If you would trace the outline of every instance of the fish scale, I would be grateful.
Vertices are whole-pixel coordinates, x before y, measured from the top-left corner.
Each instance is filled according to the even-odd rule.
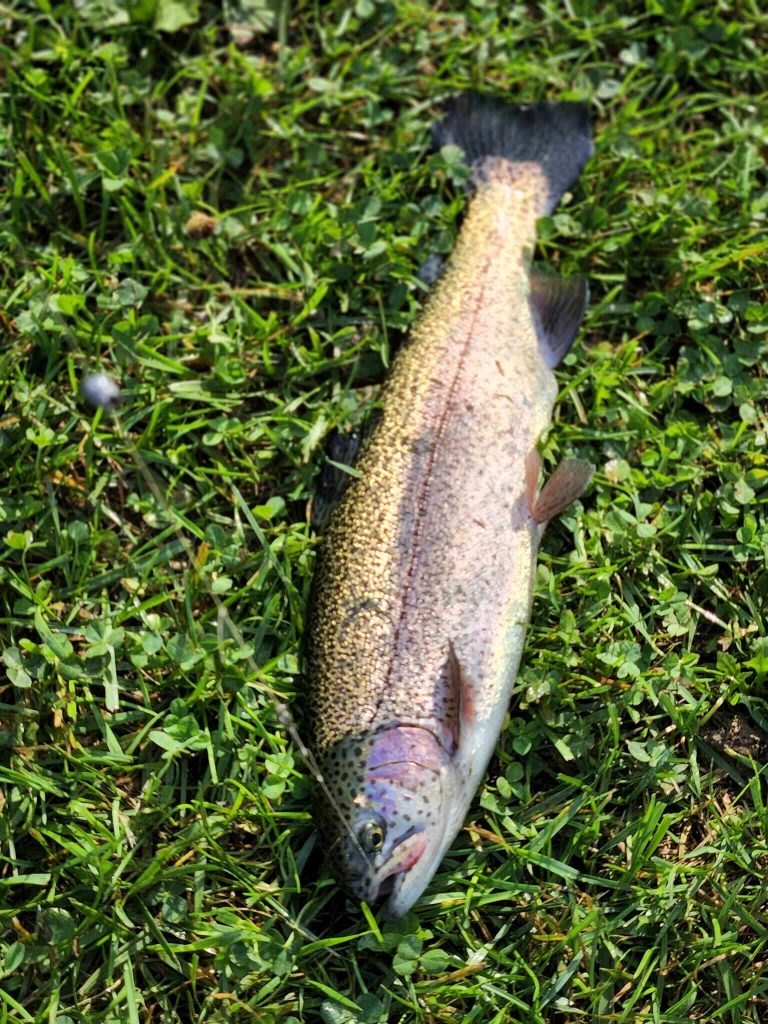
[[[380,714],[407,712],[417,718],[415,701],[421,703],[421,718],[434,717],[434,687],[416,658],[445,658],[445,646],[454,629],[455,615],[423,622],[421,581],[443,571],[424,554],[452,543],[465,514],[449,523],[441,510],[446,499],[481,503],[484,518],[474,543],[464,544],[461,561],[449,576],[455,587],[468,587],[467,571],[489,545],[488,522],[514,500],[514,480],[504,482],[502,495],[490,494],[493,505],[482,503],[482,491],[495,484],[487,473],[497,450],[499,472],[514,472],[516,450],[528,451],[547,420],[555,392],[552,374],[541,360],[523,288],[524,278],[509,276],[504,258],[516,259],[521,243],[501,234],[499,258],[490,262],[483,244],[504,212],[514,217],[522,207],[521,227],[529,244],[534,238],[535,220],[530,199],[521,201],[507,185],[490,185],[471,208],[454,255],[407,347],[398,355],[381,401],[383,412],[374,436],[356,464],[361,476],[345,494],[333,517],[317,570],[308,672],[311,677],[315,749],[320,750],[352,730],[372,726]],[[514,381],[533,372],[542,379],[540,423],[527,420],[522,431],[514,429],[522,411],[530,417],[530,401]],[[414,629],[441,630],[426,643],[412,644]],[[489,374],[494,415],[477,397],[488,391]],[[525,329],[526,345],[511,346],[510,337]],[[460,493],[455,485],[457,473],[465,482]],[[495,292],[495,301],[482,304],[482,298]]]
[[[587,294],[582,286],[531,278],[529,266],[538,217],[550,210],[591,151],[584,109],[569,104],[517,108],[477,96],[461,98],[442,126],[443,137],[457,137],[473,160],[474,192],[454,252],[407,344],[399,351],[381,398],[381,415],[357,462],[358,473],[335,509],[319,553],[305,643],[312,746],[335,806],[319,805],[318,822],[336,874],[354,895],[371,900],[389,892],[389,911],[397,917],[420,895],[460,825],[490,757],[504,717],[524,643],[542,521],[537,509],[554,514],[581,491],[589,475],[583,463],[568,463],[536,497],[536,443],[549,424],[557,389],[552,367],[573,339]],[[554,130],[560,125],[578,151],[574,167],[563,158]],[[418,824],[408,808],[419,807]]]

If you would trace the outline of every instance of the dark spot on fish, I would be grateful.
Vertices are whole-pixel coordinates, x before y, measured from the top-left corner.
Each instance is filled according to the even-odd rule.
[[[376,611],[383,615],[385,614],[383,610],[379,608],[378,602],[368,596],[355,605],[344,619],[341,625],[342,629],[348,627],[355,618],[355,617],[365,611],[371,610]]]

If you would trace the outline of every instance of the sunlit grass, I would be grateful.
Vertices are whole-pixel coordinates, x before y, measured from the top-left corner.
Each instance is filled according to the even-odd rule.
[[[5,676],[0,684],[0,1020],[46,1022],[382,1021],[760,1023],[768,1016],[765,767],[768,751],[766,327],[765,18],[754,4],[612,4],[230,3],[100,1],[0,8],[0,642]],[[429,126],[441,99],[469,86],[524,100],[564,97],[591,103],[598,147],[573,194],[540,228],[539,264],[590,278],[593,299],[581,340],[567,359],[544,464],[576,451],[599,466],[594,486],[545,536],[529,642],[508,724],[470,818],[417,909],[394,926],[341,898],[313,846],[312,781],[273,706],[276,691],[302,715],[298,646],[315,545],[305,514],[328,431],[364,421],[383,373],[425,296],[417,271],[429,254],[450,252],[464,205],[461,169],[428,149]],[[126,400],[118,422],[88,411],[78,393],[82,375],[99,368],[120,380]],[[165,497],[159,502],[135,465],[139,449]],[[245,641],[231,634],[212,594],[227,608]]]

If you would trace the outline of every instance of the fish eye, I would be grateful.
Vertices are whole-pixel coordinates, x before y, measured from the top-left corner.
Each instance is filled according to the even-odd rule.
[[[386,824],[380,815],[372,815],[361,821],[356,830],[358,839],[365,853],[374,854],[380,852],[384,845],[386,834]]]

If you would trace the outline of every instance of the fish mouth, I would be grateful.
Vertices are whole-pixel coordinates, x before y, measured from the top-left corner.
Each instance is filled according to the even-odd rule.
[[[420,860],[428,845],[428,840],[421,830],[412,829],[403,836],[394,847],[383,871],[379,877],[374,902],[379,903],[388,898],[391,900],[394,893],[400,889],[404,877]]]
[[[342,837],[336,837],[327,849],[330,855],[340,846],[342,854],[340,858],[331,858],[329,865],[339,884],[352,898],[365,900],[370,907],[379,906],[401,887],[403,878],[418,862],[430,844],[422,826],[413,826],[401,836],[392,839],[377,868],[367,860],[358,872],[356,865],[362,854],[358,844],[351,858],[344,859]]]
[[[393,873],[384,878],[378,887],[377,898],[375,902],[382,903],[390,897],[394,891],[397,875],[398,874]]]
[[[422,894],[429,884],[451,839],[445,829],[441,829],[430,837],[422,833],[411,838],[420,840],[418,846],[414,844],[408,848],[408,858],[398,857],[399,864],[388,873],[379,889],[379,896],[386,896],[387,900],[384,912],[388,919],[395,920],[403,916]]]

